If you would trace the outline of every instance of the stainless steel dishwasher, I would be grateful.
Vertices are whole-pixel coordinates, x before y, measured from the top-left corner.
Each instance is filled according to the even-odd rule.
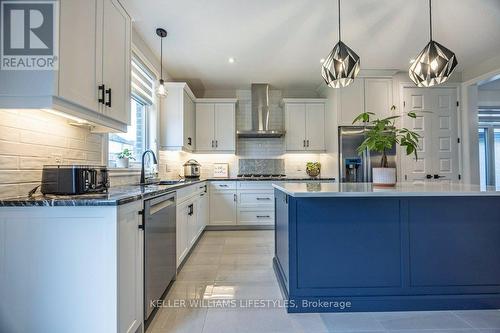
[[[145,320],[147,323],[155,308],[151,301],[160,300],[172,280],[174,280],[176,275],[176,193],[169,193],[144,201],[144,230],[145,234],[144,243],[144,304]]]

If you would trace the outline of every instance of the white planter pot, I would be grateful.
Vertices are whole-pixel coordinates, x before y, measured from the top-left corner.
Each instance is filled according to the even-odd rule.
[[[118,158],[116,161],[116,167],[119,168],[128,168],[129,166],[129,158]]]
[[[394,186],[396,183],[396,168],[373,168],[372,171],[373,180],[372,180],[374,185],[383,186]]]

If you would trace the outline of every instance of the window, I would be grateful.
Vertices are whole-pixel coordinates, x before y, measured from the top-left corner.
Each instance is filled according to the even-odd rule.
[[[148,125],[156,123],[149,120],[155,118],[156,108],[154,94],[155,76],[141,60],[134,54],[132,58],[131,75],[132,79],[131,86],[131,123],[127,128],[127,133],[115,133],[109,134],[108,153],[108,163],[110,167],[116,167],[116,163],[119,153],[126,149],[132,152],[133,157],[130,161],[130,167],[140,166],[140,161],[143,151],[150,147],[154,147],[155,142],[151,142],[150,138],[157,132]]]

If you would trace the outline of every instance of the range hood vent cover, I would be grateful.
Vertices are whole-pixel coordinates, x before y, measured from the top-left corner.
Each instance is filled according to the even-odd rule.
[[[244,138],[277,138],[282,137],[285,133],[285,131],[279,130],[273,130],[269,128],[270,113],[269,106],[269,84],[251,84],[251,110],[252,126],[251,130],[236,131],[238,136]]]

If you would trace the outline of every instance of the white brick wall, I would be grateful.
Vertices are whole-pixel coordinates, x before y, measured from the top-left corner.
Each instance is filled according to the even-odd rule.
[[[88,129],[69,125],[67,119],[39,110],[0,110],[0,197],[23,196],[41,181],[41,169],[44,164],[87,164],[102,164],[102,145],[103,135],[91,133]]]

